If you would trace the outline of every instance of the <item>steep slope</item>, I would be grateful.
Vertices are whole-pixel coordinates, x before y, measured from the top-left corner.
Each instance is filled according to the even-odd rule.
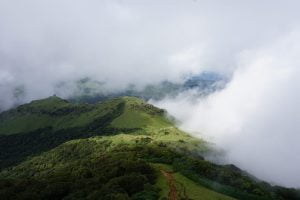
[[[46,99],[38,100],[18,107],[12,110],[0,114],[0,148],[1,152],[0,157],[0,169],[20,162],[28,156],[38,154],[41,152],[49,150],[71,139],[86,138],[97,135],[106,135],[124,132],[134,132],[145,128],[158,127],[162,128],[171,126],[170,122],[164,118],[164,111],[147,104],[141,100],[133,97],[128,97],[116,98],[105,102],[94,104],[73,104],[54,96]]]
[[[91,127],[91,129],[96,129],[92,126],[115,128],[139,128],[149,126],[159,127],[170,126],[170,122],[164,118],[164,111],[144,102],[140,99],[133,97],[121,97],[101,103],[93,104],[74,104],[55,96],[42,100],[32,101],[31,103],[20,106],[15,109],[0,114],[0,135],[8,135],[26,133],[49,127],[53,128],[55,130],[60,130],[74,128]]]
[[[112,119],[121,114],[124,107],[124,102],[120,99],[116,99],[108,103],[104,103],[92,105],[88,104],[73,104],[54,96],[46,99],[34,101],[28,104],[22,105],[15,109],[5,112],[0,115],[0,135],[8,135],[26,133],[50,127],[56,130],[58,130],[91,126],[95,121],[103,118],[109,118],[110,114]],[[102,127],[107,125],[110,121],[107,119],[107,124],[100,124]]]
[[[266,183],[262,183],[249,177],[244,172],[233,166],[222,166],[205,161],[201,155],[210,150],[206,142],[192,137],[176,128],[166,116],[165,111],[146,103],[139,99],[131,97],[116,98],[105,102],[92,105],[86,104],[72,104],[55,96],[47,99],[32,102],[1,114],[0,156],[2,169],[0,173],[0,197],[7,199],[167,199],[245,199],[298,199],[298,191],[279,187],[273,187]],[[38,124],[32,127],[34,123]]]

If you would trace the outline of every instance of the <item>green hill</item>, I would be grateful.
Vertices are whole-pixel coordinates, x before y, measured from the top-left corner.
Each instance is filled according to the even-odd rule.
[[[164,118],[164,110],[156,108],[150,104],[146,104],[143,100],[133,97],[120,97],[103,103],[93,104],[72,104],[67,101],[54,96],[46,99],[34,101],[28,104],[22,105],[15,109],[0,114],[0,135],[9,135],[30,132],[40,129],[50,127],[56,130],[60,130],[72,128],[79,128],[97,125],[97,120],[99,121],[98,125],[102,128],[104,127],[123,129],[121,128],[127,129],[149,127],[164,127],[172,125],[169,121]]]
[[[203,159],[202,155],[212,150],[206,142],[192,137],[175,127],[164,111],[134,97],[122,97],[95,104],[74,104],[57,97],[52,97],[45,99],[31,102],[0,114],[0,199],[125,199],[209,199],[213,200],[242,199],[299,199],[299,194],[297,190],[278,187],[274,187],[266,183],[254,180],[241,170],[232,165],[224,166],[214,164]]]

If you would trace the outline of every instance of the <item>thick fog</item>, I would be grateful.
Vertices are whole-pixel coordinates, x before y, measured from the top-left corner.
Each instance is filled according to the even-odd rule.
[[[163,1],[143,0],[43,0],[0,0],[0,109],[7,109],[16,104],[58,93],[65,98],[72,94],[72,83],[81,78],[89,77],[104,83],[108,90],[120,90],[130,84],[135,84],[141,87],[147,84],[167,80],[179,82],[187,75],[208,71],[214,71],[232,78],[225,88],[204,98],[195,98],[187,92],[174,99],[166,99],[154,103],[165,108],[182,122],[181,127],[197,135],[206,137],[227,151],[227,159],[260,178],[284,185],[300,187],[300,147],[298,143],[300,136],[300,82],[298,76],[300,69],[300,2],[296,0],[249,0],[245,1],[229,0],[167,0]],[[68,87],[59,88],[61,82],[69,83]]]

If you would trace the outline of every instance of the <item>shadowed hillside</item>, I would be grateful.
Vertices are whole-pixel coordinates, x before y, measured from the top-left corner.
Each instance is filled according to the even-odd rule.
[[[57,97],[51,97],[46,99],[35,101],[5,112],[0,115],[0,157],[1,161],[0,184],[0,196],[6,199],[147,199],[246,199],[299,199],[299,194],[297,190],[271,186],[267,183],[254,180],[241,170],[232,165],[224,166],[214,164],[205,160],[201,155],[212,150],[206,142],[192,137],[175,127],[172,121],[167,118],[164,110],[155,107],[137,98],[131,97],[122,97],[95,104],[74,104]]]

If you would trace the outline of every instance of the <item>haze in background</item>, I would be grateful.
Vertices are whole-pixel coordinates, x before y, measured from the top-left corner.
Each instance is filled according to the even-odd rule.
[[[300,136],[300,79],[299,81],[300,65],[299,55],[300,49],[300,32],[293,32],[268,47],[246,52],[240,56],[238,68],[234,73],[232,79],[223,90],[211,94],[205,98],[195,99],[193,93],[186,92],[175,99],[167,99],[157,102],[152,102],[156,105],[167,109],[170,113],[178,118],[181,122],[181,128],[191,132],[196,136],[205,137],[226,151],[228,160],[226,162],[235,164],[262,179],[287,186],[293,186],[300,187],[300,174],[299,170],[300,166],[300,148],[299,144]]]
[[[73,83],[79,79],[87,77],[104,83],[108,91],[122,90],[132,83],[142,88],[148,84],[167,80],[179,83],[187,76],[205,71],[213,71],[233,77],[224,90],[213,93],[205,98],[196,98],[188,92],[180,95],[174,99],[166,99],[155,104],[165,107],[182,122],[182,128],[196,132],[200,132],[228,151],[228,160],[264,179],[290,186],[300,186],[300,166],[299,127],[300,116],[299,81],[297,77],[299,73],[300,44],[299,35],[300,15],[299,11],[300,2],[295,0],[278,1],[270,0],[227,1],[217,0],[167,0],[163,1],[143,0],[105,0],[101,1],[91,0],[82,1],[78,0],[30,0],[26,1],[16,0],[0,0],[0,110],[8,109],[16,104],[51,95],[55,93],[67,98],[75,92]]]

